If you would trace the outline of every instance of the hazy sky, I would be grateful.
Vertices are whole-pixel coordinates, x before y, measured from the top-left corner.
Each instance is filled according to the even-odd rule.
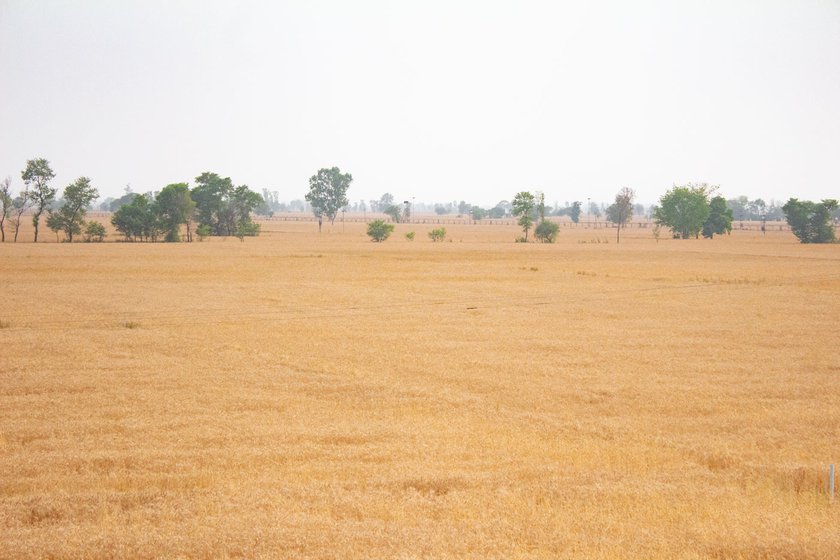
[[[51,161],[59,188],[86,174],[105,196],[119,195],[127,184],[141,192],[192,179],[203,171],[213,171],[257,190],[278,190],[283,201],[303,197],[317,168],[335,166],[352,173],[351,200],[378,198],[383,192],[429,202],[461,199],[488,206],[521,190],[544,190],[547,201],[610,200],[622,186],[633,187],[641,202],[653,202],[674,183],[698,181],[720,184],[722,195],[784,199],[840,197],[840,0],[646,2],[474,1],[295,1],[277,2],[0,0],[0,176],[12,175],[16,191],[27,159],[43,156]]]

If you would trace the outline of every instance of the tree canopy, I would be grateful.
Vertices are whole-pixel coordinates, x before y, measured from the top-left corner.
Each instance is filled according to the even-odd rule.
[[[782,208],[794,235],[803,243],[829,243],[835,241],[835,233],[831,218],[832,211],[838,208],[838,200],[827,199],[817,203],[809,201],[801,201],[792,197]]]
[[[660,203],[654,212],[654,220],[657,225],[663,225],[671,229],[675,237],[686,239],[693,237],[698,237],[709,215],[710,210],[708,200],[709,194],[717,188],[704,184],[690,184],[683,186],[675,186],[660,198]]]
[[[319,228],[323,217],[326,217],[333,225],[338,212],[349,203],[346,194],[352,181],[352,175],[348,173],[342,173],[338,167],[322,168],[309,179],[310,190],[304,197],[310,203],[313,212],[319,219]]]
[[[48,213],[47,224],[50,229],[57,232],[62,230],[65,234],[68,242],[72,242],[74,234],[81,233],[87,208],[98,198],[99,194],[97,189],[92,186],[89,177],[80,177],[75,182],[64,189],[62,206],[56,211]]]
[[[527,191],[523,191],[516,194],[512,202],[512,212],[514,216],[519,216],[518,223],[525,233],[524,240],[527,241],[528,237],[528,233],[532,226],[534,221],[533,214],[536,205],[536,201],[533,194]]]
[[[196,204],[190,195],[189,186],[185,183],[169,184],[156,195],[156,209],[162,226],[166,232],[165,240],[171,242],[180,241],[180,230],[182,225],[187,225],[187,241],[192,241],[192,233],[191,226]]]
[[[196,185],[191,192],[191,197],[195,204],[195,209],[199,225],[209,227],[210,234],[218,236],[233,236],[242,231],[256,231],[258,226],[252,222],[251,213],[256,207],[264,202],[261,196],[244,185],[235,188],[229,177],[223,178],[216,173],[206,172],[195,178]]]
[[[38,159],[28,160],[26,167],[21,175],[29,193],[29,198],[32,202],[34,210],[32,219],[34,228],[34,241],[37,242],[38,238],[40,219],[43,212],[54,199],[56,194],[56,189],[50,186],[49,182],[56,176],[45,158],[36,158]]]
[[[703,226],[702,233],[705,238],[712,238],[716,234],[722,234],[731,232],[732,228],[733,212],[728,206],[726,200],[720,196],[713,197],[709,204],[709,215]]]

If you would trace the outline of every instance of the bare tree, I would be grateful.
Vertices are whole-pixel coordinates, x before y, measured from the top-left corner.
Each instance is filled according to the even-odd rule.
[[[620,243],[620,231],[623,225],[626,227],[626,223],[629,222],[633,215],[633,200],[635,196],[635,192],[631,188],[623,187],[616,196],[614,204],[607,208],[607,218],[617,225],[617,243]]]
[[[14,232],[14,242],[17,241],[19,231],[24,214],[31,208],[33,201],[27,188],[19,194],[21,195],[14,198],[12,202],[12,206],[9,220],[12,225]]]
[[[5,242],[5,232],[4,225],[6,218],[12,210],[13,199],[11,195],[11,177],[6,177],[0,184],[0,242]]]

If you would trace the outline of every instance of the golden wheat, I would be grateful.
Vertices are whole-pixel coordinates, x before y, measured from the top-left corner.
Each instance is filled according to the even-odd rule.
[[[431,244],[426,235],[436,225],[399,225],[390,241],[370,244],[361,224],[338,225],[320,236],[312,223],[266,222],[260,238],[184,244],[0,244],[0,345],[0,558],[834,558],[840,555],[840,504],[830,504],[826,490],[827,464],[840,461],[840,362],[836,317],[840,316],[840,246],[800,246],[789,233],[736,233],[713,240],[654,240],[649,230],[627,230],[616,246],[613,230],[563,227],[556,245],[515,244],[516,226],[480,225],[447,226],[449,242]]]

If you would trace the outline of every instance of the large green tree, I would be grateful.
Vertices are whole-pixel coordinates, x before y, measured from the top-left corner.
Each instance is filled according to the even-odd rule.
[[[675,186],[660,198],[660,203],[654,212],[654,220],[657,225],[663,225],[671,229],[675,237],[686,239],[693,237],[697,238],[702,230],[710,211],[708,197],[716,189],[704,183],[700,184],[690,184],[683,186]]]
[[[831,213],[838,208],[838,200],[827,199],[817,203],[809,201],[800,201],[796,198],[792,198],[782,207],[787,221],[796,237],[803,243],[829,243],[835,241],[835,233]]]
[[[616,195],[614,203],[607,208],[606,213],[607,219],[617,225],[617,243],[620,243],[620,231],[632,218],[634,209],[633,204],[635,193],[633,189],[624,186]]]
[[[163,229],[154,204],[150,203],[147,195],[136,195],[130,204],[123,205],[112,215],[111,222],[117,231],[123,234],[127,241],[156,241]]]
[[[28,160],[26,167],[22,173],[22,178],[29,192],[30,199],[33,203],[34,210],[32,219],[34,228],[34,241],[37,242],[38,238],[40,219],[43,212],[54,199],[56,194],[56,189],[50,186],[49,182],[53,179],[55,175],[47,160],[42,158],[36,158],[38,159]]]
[[[189,187],[186,183],[169,184],[161,190],[156,196],[155,202],[156,210],[162,225],[166,232],[165,241],[172,242],[180,241],[180,230],[182,225],[186,226],[187,241],[192,241],[192,222],[196,204],[191,197]]]
[[[704,237],[712,239],[715,234],[722,234],[732,232],[733,211],[728,206],[726,200],[720,196],[713,197],[709,204],[709,215],[703,226],[702,233]]]
[[[65,188],[63,194],[63,202],[60,208],[54,212],[50,211],[47,220],[48,227],[54,231],[64,231],[68,242],[72,242],[74,234],[80,233],[85,222],[84,220],[87,209],[99,195],[98,190],[90,184],[90,179],[86,177],[80,177],[73,183]]]
[[[305,196],[312,208],[313,213],[318,219],[320,232],[323,218],[326,217],[332,225],[338,212],[349,203],[346,194],[352,181],[352,175],[348,173],[342,173],[338,167],[323,168],[310,178],[309,182],[310,190]]]
[[[196,185],[191,192],[191,196],[194,201],[198,224],[209,229],[211,235],[220,236],[233,236],[242,231],[249,231],[249,235],[256,234],[259,230],[258,224],[252,222],[251,213],[256,207],[264,202],[261,196],[244,185],[235,188],[230,178],[223,178],[214,173],[206,172],[196,178]]]
[[[518,217],[518,225],[523,228],[525,235],[524,239],[527,243],[528,237],[528,233],[533,225],[534,220],[533,213],[535,209],[536,203],[535,197],[531,192],[523,191],[516,194],[512,202],[512,211],[513,215]]]

